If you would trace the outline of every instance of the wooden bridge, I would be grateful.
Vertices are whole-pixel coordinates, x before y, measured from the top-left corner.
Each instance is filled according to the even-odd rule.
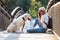
[[[5,33],[7,34],[3,33],[0,32],[0,40],[59,40],[56,36],[55,34],[51,34],[43,33],[30,33],[32,34],[27,33],[23,34],[24,33],[19,34],[13,33]]]
[[[60,2],[57,3],[50,8],[48,12],[49,16],[53,19],[53,34],[43,33],[34,33],[28,34],[30,33],[23,33],[25,34],[21,33],[20,34],[18,33],[8,33],[0,32],[0,40],[60,40],[60,30],[59,32],[60,28]],[[10,24],[12,19],[10,15],[1,7],[0,8],[0,29],[4,29],[5,30],[9,24]],[[1,23],[2,23],[2,24],[1,25]]]

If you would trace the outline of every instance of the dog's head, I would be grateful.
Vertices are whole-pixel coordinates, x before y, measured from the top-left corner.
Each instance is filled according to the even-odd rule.
[[[26,13],[25,12],[23,19],[26,21],[27,20],[31,21],[32,18],[30,14]]]

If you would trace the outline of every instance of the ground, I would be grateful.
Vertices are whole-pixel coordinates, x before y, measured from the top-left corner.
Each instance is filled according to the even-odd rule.
[[[53,34],[41,33],[4,33],[0,32],[0,40],[58,40],[56,36]]]

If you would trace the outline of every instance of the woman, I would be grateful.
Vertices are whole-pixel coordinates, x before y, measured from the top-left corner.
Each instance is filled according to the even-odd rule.
[[[35,28],[29,29],[26,31],[29,33],[45,33],[46,31],[47,25],[45,24],[48,24],[48,19],[49,21],[48,15],[45,11],[45,8],[44,7],[40,7],[38,11],[38,17],[35,21],[35,23],[33,27],[35,27],[38,23],[39,28]]]

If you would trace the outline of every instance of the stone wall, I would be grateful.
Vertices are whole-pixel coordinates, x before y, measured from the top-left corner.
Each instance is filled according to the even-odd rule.
[[[53,29],[60,37],[60,2],[57,3],[50,8],[48,12],[49,16],[53,19]]]

